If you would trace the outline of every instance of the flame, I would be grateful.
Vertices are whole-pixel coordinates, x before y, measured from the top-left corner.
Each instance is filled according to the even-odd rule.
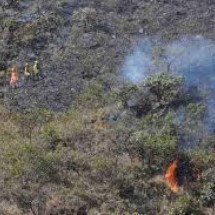
[[[176,159],[173,163],[171,163],[167,170],[165,174],[165,178],[166,182],[170,188],[173,192],[178,193],[180,191],[180,187],[179,187],[177,178],[176,173],[178,167],[178,163]]]
[[[19,79],[18,74],[16,67],[13,67],[12,69],[10,81],[10,85],[11,87],[15,87]]]

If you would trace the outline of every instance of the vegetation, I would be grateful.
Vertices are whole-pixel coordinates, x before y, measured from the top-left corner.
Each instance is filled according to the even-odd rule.
[[[215,173],[215,148],[214,133],[209,131],[205,122],[208,110],[206,97],[207,93],[200,89],[191,89],[186,85],[184,77],[178,76],[172,71],[164,71],[150,76],[141,84],[137,85],[123,82],[119,73],[123,60],[140,37],[159,35],[166,40],[172,40],[182,34],[191,34],[195,33],[214,34],[211,27],[214,5],[203,5],[202,1],[181,1],[180,6],[177,1],[104,0],[98,1],[94,0],[72,1],[66,0],[34,1],[18,0],[20,1],[4,0],[0,7],[0,75],[15,63],[22,78],[24,62],[32,62],[39,57],[44,75],[44,79],[26,84],[21,80],[21,88],[12,90],[4,86],[4,96],[0,103],[0,215],[59,215],[97,215],[153,215],[157,214],[182,215],[215,214],[215,187],[214,183]],[[165,173],[170,164],[175,160],[179,163],[177,177],[181,192],[173,192],[165,180]],[[160,59],[163,50],[158,46],[153,57]],[[3,84],[8,83],[8,76],[2,75],[6,79]]]
[[[202,119],[202,112],[206,111],[201,104],[191,103],[191,98],[187,101],[178,100],[178,107],[185,105],[187,117],[183,124],[183,132],[180,132],[180,125],[177,119],[177,106],[170,103],[179,95],[177,89],[182,88],[183,84],[178,77],[162,73],[146,80],[144,87],[149,87],[151,95],[159,93],[158,100],[153,102],[159,103],[156,109],[152,109],[138,118],[130,109],[117,104],[122,104],[141,89],[141,87],[131,88],[133,86],[125,86],[120,89],[114,89],[109,92],[102,93],[103,86],[101,82],[92,82],[86,90],[76,98],[74,105],[67,111],[63,113],[52,113],[47,110],[35,109],[23,112],[9,112],[2,105],[1,110],[1,167],[2,195],[4,208],[11,207],[11,214],[22,214],[33,213],[50,214],[54,213],[75,214],[81,210],[85,211],[90,214],[185,214],[205,214],[205,211],[214,206],[214,152],[212,146],[202,147],[208,143],[205,138],[198,147],[183,152],[192,167],[201,172],[200,176],[191,180],[189,186],[182,184],[184,191],[180,194],[171,193],[162,176],[170,162],[176,157],[183,142],[180,136],[191,135],[187,131],[190,125],[199,123]],[[185,90],[182,98],[187,99]],[[161,87],[157,92],[156,87]],[[168,107],[168,111],[164,110]]]

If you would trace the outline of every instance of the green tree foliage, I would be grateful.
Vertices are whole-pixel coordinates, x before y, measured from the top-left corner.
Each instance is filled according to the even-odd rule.
[[[0,157],[2,174],[0,176],[5,183],[1,185],[5,195],[8,196],[13,193],[10,199],[16,205],[11,207],[25,214],[31,211],[37,212],[46,210],[58,213],[62,211],[68,214],[77,212],[81,210],[85,210],[92,214],[96,211],[106,214],[199,214],[207,207],[212,208],[214,204],[214,173],[213,168],[214,164],[213,137],[205,134],[205,139],[198,138],[201,144],[195,148],[185,151],[184,154],[191,163],[195,174],[189,185],[181,195],[174,195],[166,185],[163,176],[167,166],[176,156],[180,149],[184,135],[189,136],[195,134],[192,129],[199,129],[207,107],[200,101],[196,103],[189,99],[186,92],[183,88],[183,79],[174,75],[161,73],[151,77],[145,82],[143,86],[125,85],[121,88],[106,89],[103,81],[90,81],[89,85],[77,96],[73,106],[67,112],[55,113],[42,109],[31,109],[20,112],[10,112],[1,106],[1,113],[2,125],[0,129],[1,139],[0,145],[1,149]],[[137,105],[143,104],[146,98],[156,95],[158,99],[150,100],[152,109],[137,117],[128,107],[121,105],[136,95],[141,95],[142,88],[147,87],[147,92],[141,99],[137,101]],[[178,110],[182,105],[185,111],[184,119],[178,119]]]

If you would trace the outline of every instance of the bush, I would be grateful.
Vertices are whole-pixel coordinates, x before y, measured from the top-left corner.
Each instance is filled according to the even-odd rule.
[[[199,199],[203,204],[206,207],[212,207],[214,205],[215,201],[215,186],[214,182],[208,182],[206,181],[203,185],[200,195],[200,199]]]
[[[107,93],[105,92],[105,88],[102,83],[95,81],[91,80],[85,90],[76,98],[76,102],[75,106],[78,108],[87,108],[89,109],[103,107],[108,100],[106,99]]]
[[[170,209],[168,214],[171,215],[184,215],[188,214],[193,215],[203,215],[203,214],[200,210],[198,205],[197,202],[196,203],[194,199],[193,201],[191,196],[181,196],[183,197],[179,197],[176,202],[173,203]]]
[[[114,165],[114,161],[113,158],[106,156],[101,155],[97,155],[92,158],[91,163],[92,168],[96,170],[104,173],[108,171],[108,172],[112,169],[112,165]]]
[[[179,101],[182,92],[181,92],[184,81],[182,77],[174,75],[167,73],[159,73],[150,77],[146,80],[145,84],[150,87],[151,92],[155,94],[158,98],[159,101],[164,104],[167,102],[168,103],[172,101]]]
[[[76,108],[71,108],[71,109],[66,112],[68,113],[63,114],[59,114],[54,118],[45,123],[41,129],[41,134],[54,148],[56,147],[58,143],[62,143],[71,138],[74,134],[78,133],[84,129],[84,113],[80,113],[82,112]]]
[[[133,136],[131,137],[131,141],[136,150],[140,152],[142,156],[143,160],[152,164],[157,169],[162,168],[166,161],[172,157],[176,152],[178,141],[177,143],[177,138],[175,130],[174,117],[170,111],[166,116],[160,118],[157,114],[149,114],[140,121],[140,127],[138,131],[134,132]]]
[[[49,179],[54,181],[58,178],[59,166],[60,159],[62,155],[60,153],[56,152],[52,153],[50,152],[46,154],[45,153],[37,157],[34,164],[34,168],[36,172],[37,177],[42,178]]]

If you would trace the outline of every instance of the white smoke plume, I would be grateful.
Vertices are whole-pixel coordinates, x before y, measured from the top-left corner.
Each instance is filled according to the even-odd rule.
[[[180,40],[167,45],[165,49],[167,61],[170,65],[171,71],[181,74],[185,77],[186,82],[190,85],[200,86],[205,87],[215,88],[215,44],[212,40],[206,39],[200,36],[195,36],[197,37],[184,38]]]
[[[149,39],[145,39],[136,49],[131,55],[127,56],[123,66],[122,71],[124,79],[131,82],[135,84],[142,83],[150,74],[154,67],[154,64],[152,58],[152,51],[155,44]]]
[[[122,68],[122,72],[125,79],[135,84],[142,83],[147,77],[153,73],[160,72],[165,72],[164,70],[170,69],[172,73],[173,72],[183,75],[188,84],[200,85],[199,84],[209,86],[215,89],[215,83],[214,85],[215,77],[215,42],[209,39],[205,39],[204,37],[200,36],[196,36],[194,37],[184,37],[180,40],[174,41],[168,44],[163,44],[160,41],[151,39],[145,39],[136,49],[132,54],[127,57]],[[163,50],[162,56],[158,56],[158,58],[154,59],[154,53],[158,47]]]
[[[135,84],[141,84],[152,74],[162,72],[169,72],[178,74],[183,76],[187,87],[195,86],[199,89],[204,89],[211,93],[206,99],[208,116],[205,119],[205,124],[207,128],[214,131],[215,119],[215,41],[199,36],[187,36],[178,40],[167,43],[165,43],[160,40],[155,40],[148,38],[144,40],[135,50],[132,54],[127,57],[122,68],[122,73],[125,80]]]

